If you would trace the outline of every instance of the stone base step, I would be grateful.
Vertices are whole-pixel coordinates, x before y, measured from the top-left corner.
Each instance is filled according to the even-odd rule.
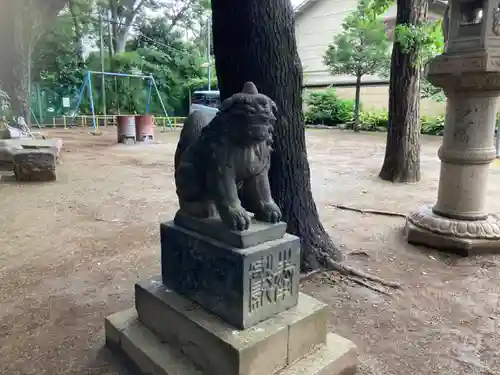
[[[225,322],[199,305],[163,285],[158,277],[139,282],[135,286],[135,306],[141,323],[161,340],[176,344],[189,359],[209,373],[219,375],[270,375],[303,357],[319,346],[325,345],[327,332],[328,310],[325,304],[300,292],[297,305],[245,330],[239,330]]]
[[[132,308],[112,315],[107,318],[105,324],[107,346],[115,353],[122,357],[135,375],[217,375],[207,373],[201,370],[175,347],[168,343],[162,341],[139,321],[136,310]],[[335,334],[330,333],[327,337],[327,343],[311,353],[275,374],[280,375],[352,375],[356,373],[357,359],[357,351],[355,345],[350,341]]]

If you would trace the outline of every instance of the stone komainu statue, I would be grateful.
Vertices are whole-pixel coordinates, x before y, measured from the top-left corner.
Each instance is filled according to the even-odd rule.
[[[196,111],[187,118],[182,129],[175,156],[175,179],[180,208],[179,212],[191,216],[202,218],[212,217],[218,213],[224,224],[232,230],[244,230],[249,229],[251,218],[247,211],[254,213],[257,220],[276,224],[281,218],[281,212],[271,196],[268,174],[269,169],[273,126],[275,120],[276,104],[268,97],[259,93],[253,83],[246,82],[242,91],[225,100],[221,105],[215,118],[209,123],[202,112]]]

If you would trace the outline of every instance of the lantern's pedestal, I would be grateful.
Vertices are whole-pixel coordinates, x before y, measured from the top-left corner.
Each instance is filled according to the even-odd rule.
[[[432,83],[444,89],[448,99],[443,139],[443,143],[438,154],[441,161],[441,167],[437,203],[431,208],[424,208],[410,214],[407,219],[406,234],[409,242],[458,253],[464,255],[487,252],[500,252],[500,216],[487,213],[486,208],[486,201],[488,170],[491,163],[495,158],[494,135],[500,90],[500,62],[496,56],[485,51],[466,53],[446,53],[434,59],[429,65],[428,78]]]
[[[445,251],[449,251],[461,255],[466,256],[483,253],[500,252],[500,217],[496,215],[490,215],[486,220],[469,221],[449,219],[434,213],[431,208],[424,208],[409,215],[406,223],[405,232],[408,242],[418,244]]]

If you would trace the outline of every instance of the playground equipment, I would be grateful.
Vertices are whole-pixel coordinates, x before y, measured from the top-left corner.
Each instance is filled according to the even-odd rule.
[[[152,75],[144,75],[120,73],[108,72],[87,71],[85,74],[84,79],[77,98],[77,102],[75,108],[72,112],[71,119],[71,124],[73,124],[74,119],[76,116],[82,101],[86,88],[88,91],[92,116],[93,134],[99,134],[99,123],[96,119],[95,109],[93,97],[92,82],[92,75],[100,75],[118,77],[140,78],[138,79],[148,80],[148,91],[145,112],[147,114],[149,110],[153,86],[158,97],[167,121],[169,128],[173,127],[172,123],[168,114],[154,78]]]
[[[78,115],[76,116],[68,116],[54,117],[52,120],[52,125],[49,127],[55,128],[62,128],[67,129],[70,125],[80,127],[86,127],[92,124],[92,115]],[[184,117],[176,117],[154,116],[155,123],[155,127],[160,128],[162,133],[170,129],[169,122],[174,129],[181,128],[186,118]],[[117,125],[117,119],[118,115],[96,115],[95,117],[97,122],[105,124]],[[48,127],[48,125],[46,125],[42,127]]]

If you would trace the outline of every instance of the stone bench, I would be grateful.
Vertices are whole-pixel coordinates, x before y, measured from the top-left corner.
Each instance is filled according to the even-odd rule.
[[[47,148],[43,149],[22,149],[13,151],[13,171],[17,181],[51,181],[56,180],[56,155],[53,150]]]
[[[0,170],[12,170],[13,166],[15,152],[25,149],[31,150],[36,149],[49,149],[56,155],[56,162],[60,162],[60,153],[62,148],[63,142],[61,139],[48,139],[44,140],[36,139],[9,139],[7,140],[0,140]]]

